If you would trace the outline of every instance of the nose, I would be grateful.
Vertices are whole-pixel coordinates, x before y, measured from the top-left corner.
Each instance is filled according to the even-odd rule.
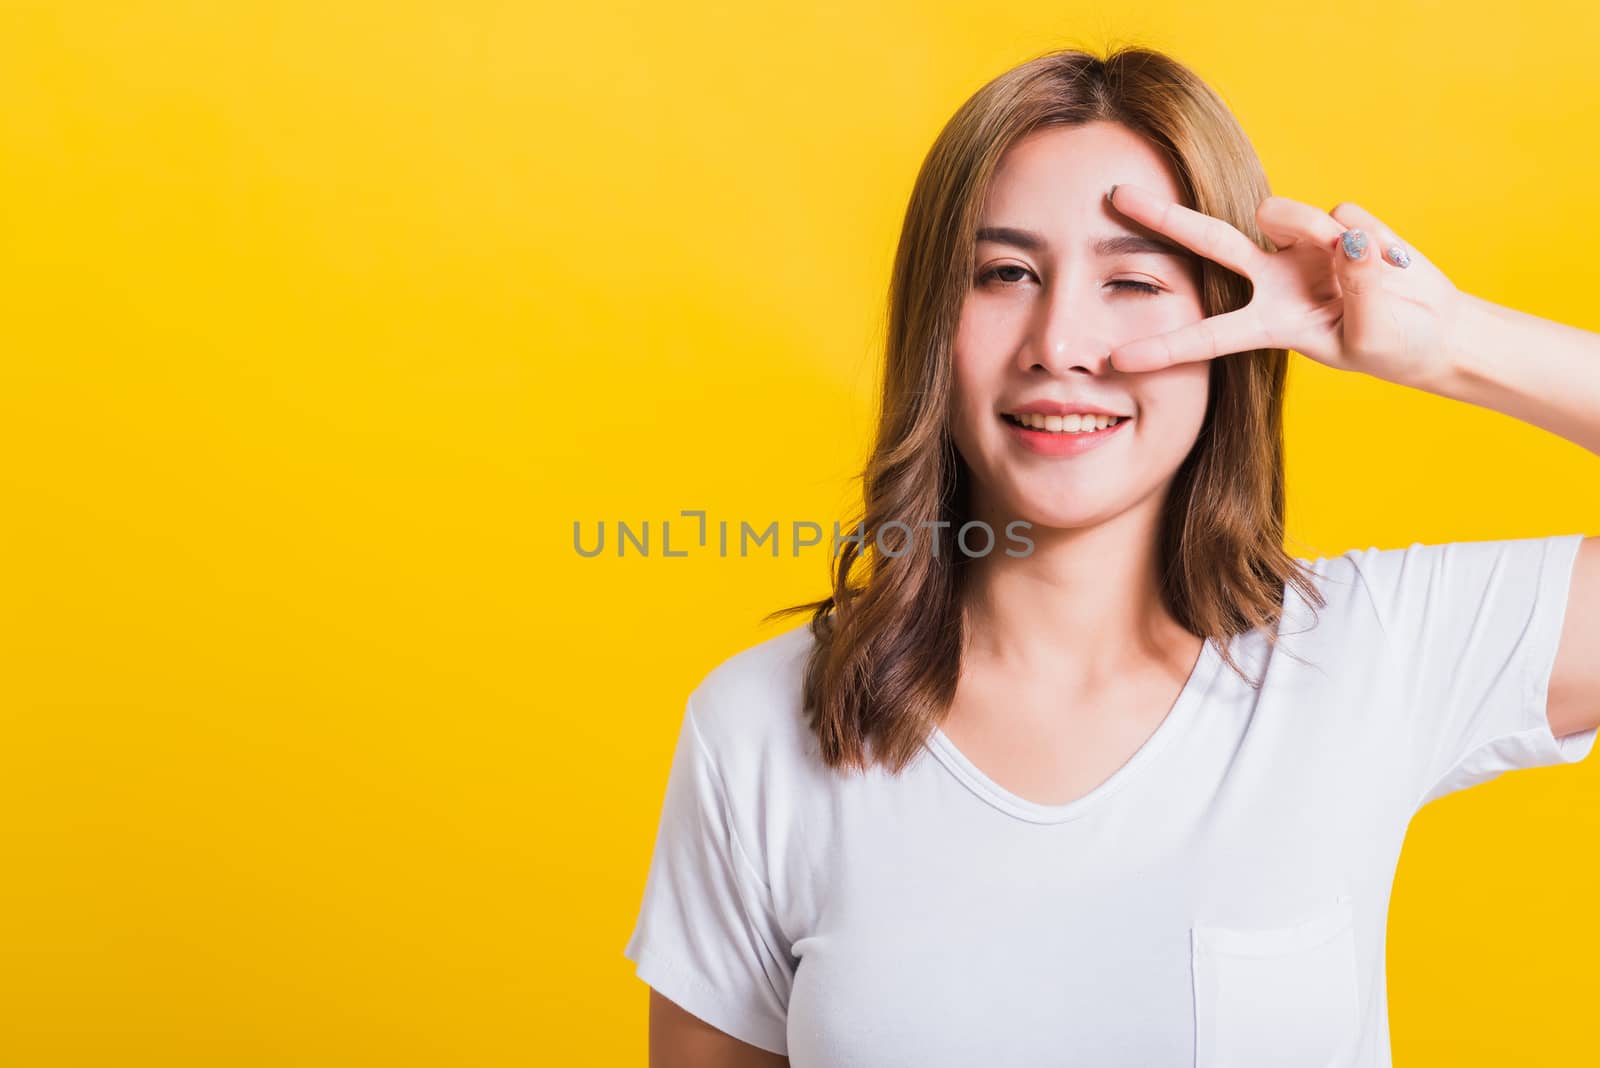
[[[1075,299],[1068,286],[1062,285],[1041,310],[1040,319],[1019,351],[1019,363],[1023,371],[1036,374],[1041,370],[1054,375],[1064,375],[1076,371],[1099,375],[1113,371],[1108,362],[1112,346],[1108,338],[1110,324],[1100,322],[1105,309],[1086,299]]]
[[[1069,347],[1070,343],[1063,338],[1043,349],[1036,349],[1024,359],[1024,370],[1036,373],[1043,371],[1055,375],[1062,375],[1077,371],[1098,375],[1109,372],[1110,347],[1096,343],[1083,347]]]

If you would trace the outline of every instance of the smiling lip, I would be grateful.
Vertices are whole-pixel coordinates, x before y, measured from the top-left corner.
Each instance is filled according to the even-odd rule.
[[[1106,428],[1087,432],[1052,432],[1023,427],[1003,416],[999,417],[1010,433],[1025,448],[1039,455],[1053,457],[1073,456],[1095,449],[1108,442],[1132,421],[1131,417],[1123,418]]]
[[[1125,412],[1103,407],[1085,402],[1061,402],[1045,400],[1037,400],[1018,407],[1004,409],[1003,414],[1035,414],[1064,416],[1070,414],[1089,414],[1125,417]]]

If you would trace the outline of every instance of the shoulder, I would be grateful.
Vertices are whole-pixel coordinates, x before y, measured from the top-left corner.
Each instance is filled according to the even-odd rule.
[[[1285,583],[1280,633],[1326,636],[1334,627],[1335,622],[1370,613],[1371,597],[1363,576],[1363,563],[1367,554],[1378,550],[1349,549],[1333,555],[1299,556],[1292,557],[1303,569],[1320,602],[1314,606],[1297,584]]]
[[[688,714],[701,741],[724,776],[749,783],[751,775],[761,772],[768,778],[784,765],[803,764],[814,750],[803,707],[804,673],[814,642],[808,622],[761,641],[724,659],[707,673],[688,696]]]
[[[1567,562],[1582,539],[1581,533],[1529,537],[1431,542],[1413,541],[1403,547],[1351,549],[1327,564],[1329,575],[1339,581],[1339,586],[1359,595],[1381,619],[1408,614],[1434,603],[1451,602],[1451,608],[1466,609],[1519,592],[1533,592],[1555,565]]]
[[[1327,605],[1316,613],[1319,629],[1325,613],[1338,622],[1323,632],[1327,635],[1343,634],[1368,642],[1394,643],[1413,652],[1420,647],[1446,649],[1499,635],[1513,642],[1531,619],[1536,622],[1561,600],[1562,582],[1583,535],[1565,534],[1533,537],[1435,542],[1412,541],[1405,546],[1353,548],[1333,557],[1295,558],[1308,566]],[[1312,614],[1298,597],[1286,602],[1286,616]]]
[[[1416,540],[1403,547],[1383,548],[1373,546],[1348,548],[1336,554],[1294,558],[1304,567],[1323,603],[1315,609],[1293,587],[1285,590],[1285,619],[1301,621],[1306,630],[1315,629],[1321,636],[1331,639],[1369,631],[1379,635],[1388,631],[1388,618],[1397,604],[1407,601],[1408,593],[1431,581],[1431,575],[1447,564],[1454,565],[1460,556],[1475,554],[1475,543],[1426,543]]]
[[[840,786],[824,764],[804,711],[803,684],[806,662],[815,644],[808,623],[773,636],[726,658],[709,671],[689,695],[687,716],[721,795],[730,831],[773,895],[779,915],[792,918],[796,901],[807,901],[816,860],[806,842],[821,833],[832,793]]]
[[[1413,541],[1404,546],[1385,548],[1374,546],[1350,548],[1331,556],[1294,557],[1307,568],[1320,594],[1335,607],[1358,606],[1381,614],[1387,602],[1410,589],[1428,586],[1441,578],[1459,577],[1492,568],[1510,558],[1535,561],[1543,553],[1547,539],[1533,538],[1519,540],[1432,542]]]
[[[1339,592],[1354,585],[1360,550],[1351,549],[1340,554],[1331,556],[1321,555],[1314,557],[1295,557],[1296,562],[1306,569],[1320,592],[1325,596]]]
[[[710,670],[692,691],[690,701],[698,709],[698,721],[703,730],[727,729],[730,720],[748,720],[773,713],[777,705],[798,700],[806,660],[814,645],[808,622],[775,635],[729,656]]]

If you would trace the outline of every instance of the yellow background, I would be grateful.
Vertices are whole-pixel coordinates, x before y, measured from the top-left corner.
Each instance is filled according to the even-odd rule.
[[[0,650],[0,1065],[27,1066],[643,1064],[647,992],[621,954],[638,906],[683,697],[710,667],[766,635],[761,613],[823,591],[826,555],[582,560],[571,547],[572,521],[660,521],[690,507],[736,521],[842,518],[871,427],[884,283],[916,165],[949,114],[988,77],[1049,47],[1136,42],[1169,49],[1213,83],[1242,119],[1279,193],[1325,207],[1349,198],[1373,210],[1475,294],[1594,330],[1597,16],[1587,3],[1474,13],[1444,4],[1070,3],[719,4],[315,3],[7,3],[0,8],[0,481],[4,570]],[[1600,940],[1600,767],[1521,772],[1429,806],[1413,825],[1392,901],[1389,960],[1397,1064],[1569,1064],[1589,1059]],[[1298,552],[1600,530],[1600,459],[1549,434],[1496,414],[1293,358],[1290,525]]]

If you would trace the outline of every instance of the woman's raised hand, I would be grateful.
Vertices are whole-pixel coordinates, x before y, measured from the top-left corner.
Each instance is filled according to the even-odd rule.
[[[1235,227],[1138,186],[1118,185],[1112,190],[1111,205],[1124,216],[1249,279],[1254,289],[1248,305],[1175,330],[1132,340],[1111,350],[1115,370],[1134,372],[1262,348],[1289,348],[1330,367],[1363,372],[1395,383],[1416,385],[1442,373],[1447,362],[1450,330],[1459,317],[1465,296],[1423,255],[1403,242],[1381,221],[1355,204],[1343,202],[1330,213],[1284,197],[1270,196],[1257,208],[1257,223],[1278,250],[1267,252]]]

